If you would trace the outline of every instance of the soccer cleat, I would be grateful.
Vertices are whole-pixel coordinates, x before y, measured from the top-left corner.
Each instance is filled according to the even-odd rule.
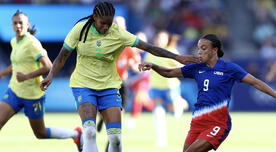
[[[74,139],[73,137],[74,142],[77,146],[79,152],[82,152],[82,140],[81,142],[82,135],[82,131],[80,127],[76,127],[78,128],[73,129],[78,132],[78,137],[77,135]]]

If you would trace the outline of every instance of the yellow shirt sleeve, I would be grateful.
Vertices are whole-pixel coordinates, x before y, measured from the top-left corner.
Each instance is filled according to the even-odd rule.
[[[32,57],[33,57],[35,61],[39,60],[39,58],[43,56],[47,56],[47,51],[43,48],[41,44],[38,40],[34,40],[32,43],[30,50],[31,50]]]
[[[120,38],[124,46],[128,46],[135,47],[138,43],[139,39],[137,38],[138,37],[125,30],[119,27],[118,29],[120,36]]]
[[[67,35],[64,42],[63,47],[65,47],[68,51],[72,51],[77,47],[79,40],[79,38],[81,30],[86,22],[80,22],[76,24]]]

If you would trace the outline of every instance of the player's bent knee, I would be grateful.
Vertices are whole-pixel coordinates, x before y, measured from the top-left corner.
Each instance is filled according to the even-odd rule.
[[[121,134],[110,134],[108,135],[109,143],[112,145],[119,145],[121,142]]]

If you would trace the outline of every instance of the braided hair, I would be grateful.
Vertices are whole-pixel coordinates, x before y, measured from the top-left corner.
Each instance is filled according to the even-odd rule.
[[[93,22],[95,22],[94,18],[93,17],[94,14],[101,17],[102,16],[114,16],[115,12],[115,8],[114,8],[112,3],[108,2],[98,2],[95,6],[93,10],[93,14],[86,17],[82,18],[76,22],[76,24],[81,21],[84,20],[88,19],[88,20],[82,28],[81,33],[80,31],[79,41],[83,40],[82,39],[82,36],[85,30],[85,36],[83,42],[84,43],[85,43],[87,36],[89,30]]]
[[[31,29],[30,26],[27,31],[31,34],[34,35],[35,35],[36,31],[37,33],[37,28],[36,30],[35,25],[33,25]],[[19,15],[23,15],[27,17],[28,19],[28,16],[20,10],[17,10],[15,14],[12,16],[14,17]]]
[[[224,53],[222,49],[222,44],[221,42],[215,34],[209,34],[202,36],[201,39],[206,39],[210,41],[211,41],[212,47],[215,48],[217,47],[218,48],[217,55],[219,58],[223,57]]]

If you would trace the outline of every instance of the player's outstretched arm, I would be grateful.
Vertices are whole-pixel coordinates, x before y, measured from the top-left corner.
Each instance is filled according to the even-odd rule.
[[[26,80],[34,78],[38,76],[47,74],[50,70],[52,66],[52,62],[50,60],[47,56],[43,56],[39,58],[39,62],[43,65],[42,67],[32,72],[26,74],[20,73],[22,72],[17,72],[16,75],[18,82],[22,82]]]
[[[61,69],[64,65],[66,61],[71,54],[71,51],[68,51],[66,48],[62,47],[60,52],[56,59],[55,59],[52,67],[49,73],[45,79],[41,82],[40,86],[41,90],[45,91],[50,84],[51,84],[52,80],[52,79]]]
[[[168,78],[177,77],[183,77],[182,73],[180,68],[169,68],[161,66],[159,66],[155,64],[147,62],[146,62],[139,64],[138,68],[139,70],[140,71],[146,71],[151,69],[155,71],[159,74],[163,76]]]
[[[0,73],[0,78],[12,72],[12,65],[10,65],[2,71]]]
[[[142,50],[144,50],[156,56],[170,58],[175,60],[183,64],[198,63],[199,61],[200,60],[196,57],[188,55],[189,56],[178,55],[171,52],[167,50],[153,45],[145,42],[141,40],[140,39],[136,47]]]
[[[242,79],[242,83],[243,82],[247,83],[253,86],[257,89],[275,98],[276,98],[276,92],[270,87],[265,83],[262,81],[256,78],[250,74],[248,74]]]

